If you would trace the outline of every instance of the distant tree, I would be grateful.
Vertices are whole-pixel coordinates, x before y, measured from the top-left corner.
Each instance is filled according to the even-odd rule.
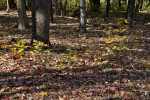
[[[50,0],[50,20],[52,24],[54,22],[53,17],[53,11],[52,4],[52,0]]]
[[[82,33],[85,33],[86,31],[86,0],[80,0],[80,27],[79,31]]]
[[[135,12],[139,12],[140,5],[140,1],[142,0],[137,0],[135,8]]]
[[[33,39],[43,42],[46,44],[48,44],[49,47],[52,47],[51,43],[50,45],[49,34],[49,29],[50,25],[49,27],[50,19],[50,0],[45,0],[47,1],[43,0],[32,0],[32,13],[33,27],[32,25],[33,29],[32,38],[32,42],[33,44]]]
[[[26,13],[25,4],[25,0],[15,0],[17,1],[17,5],[18,17],[18,29],[27,29],[29,25],[28,22],[27,16]]]
[[[126,15],[128,22],[128,26],[131,27],[132,26],[133,18],[134,11],[135,5],[135,0],[128,0],[127,14]]]
[[[105,16],[108,17],[109,16],[110,4],[110,0],[107,0],[106,10],[105,13],[106,13]]]
[[[140,10],[142,10],[143,6],[143,0],[140,0]],[[149,4],[150,2],[150,0],[149,0]]]
[[[63,5],[63,10],[64,14],[62,15],[66,15],[67,9],[68,0],[65,0],[64,7]]]
[[[118,0],[118,3],[120,9],[121,7],[121,0]]]
[[[95,12],[99,12],[100,4],[100,0],[90,0],[90,2],[91,10]]]
[[[10,8],[10,0],[7,0],[7,8],[6,12],[8,12],[9,14]]]

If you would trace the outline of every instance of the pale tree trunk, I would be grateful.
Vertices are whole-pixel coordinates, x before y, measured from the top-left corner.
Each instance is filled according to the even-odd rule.
[[[49,27],[50,19],[50,0],[32,0],[32,10],[33,28],[32,41],[33,43],[33,39],[43,42],[46,44],[48,44],[49,47],[52,47],[50,43],[49,36],[49,31],[50,25]]]
[[[26,16],[25,2],[24,0],[15,0],[17,1],[17,5],[18,17],[18,29],[27,29],[29,25],[28,23],[27,14]]]
[[[128,0],[127,14],[128,26],[131,27],[132,26],[133,18],[134,11],[135,5],[135,0]]]
[[[9,14],[10,8],[10,0],[7,0],[7,8],[6,12],[8,12]]]
[[[82,33],[85,33],[86,31],[86,0],[80,0],[80,27],[79,31]]]

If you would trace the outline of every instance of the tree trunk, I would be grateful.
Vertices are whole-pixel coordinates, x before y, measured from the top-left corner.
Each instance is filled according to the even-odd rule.
[[[54,14],[55,12],[55,17],[58,13],[58,0],[54,0],[55,4],[55,11]]]
[[[80,0],[80,27],[79,31],[82,33],[85,33],[86,31],[86,0]]]
[[[10,0],[7,0],[7,8],[6,12],[8,12],[9,14],[10,8]]]
[[[143,6],[143,0],[141,0],[140,3],[140,10],[142,10]]]
[[[127,14],[128,26],[131,27],[133,21],[133,17],[135,5],[135,0],[128,0]]]
[[[60,0],[60,15],[63,16],[63,7],[62,0]]]
[[[121,7],[121,0],[118,0],[118,3],[120,9]]]
[[[18,29],[27,29],[28,27],[29,26],[27,17],[25,7],[25,1],[23,0],[15,0],[17,1],[17,5],[18,17]]]
[[[100,0],[90,0],[91,11],[97,12],[101,11],[99,10],[100,6]]]
[[[140,12],[139,11],[139,7],[140,9],[139,5],[140,7],[140,1],[142,0],[137,0],[135,10],[136,13]]]
[[[33,39],[37,40],[38,41],[45,42],[43,43],[48,44],[48,47],[52,47],[50,43],[49,36],[49,31],[50,15],[50,0],[44,1],[46,0],[32,0],[32,15],[33,19],[32,17],[33,23],[33,27],[32,25],[33,29],[32,38],[32,42],[33,44]]]
[[[65,1],[63,9],[64,7],[64,15],[66,15],[67,7],[67,5],[68,1],[66,0]]]
[[[109,17],[110,4],[110,0],[107,0],[106,11],[105,13],[107,14],[104,16]]]
[[[54,22],[53,17],[53,11],[52,4],[52,0],[50,0],[50,17],[51,19],[50,20],[52,24]]]

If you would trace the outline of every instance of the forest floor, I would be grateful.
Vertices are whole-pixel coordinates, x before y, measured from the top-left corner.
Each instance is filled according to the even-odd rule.
[[[0,14],[0,99],[3,100],[21,99],[24,100],[61,100],[107,100],[111,99],[130,100],[150,100],[150,20],[148,17],[150,14],[143,14],[145,13],[136,14],[132,28],[128,28],[126,25],[126,20],[122,16],[124,15],[117,12],[113,13],[110,18],[106,18],[101,16],[97,17],[93,16],[89,16],[87,20],[87,31],[84,35],[78,32],[79,23],[78,18],[54,16],[54,22],[50,26],[50,39],[53,49],[40,50],[40,43],[34,41],[37,43],[34,47],[29,45],[31,40],[31,27],[26,30],[19,30],[14,27],[17,23],[17,19],[16,12],[9,12],[12,14],[5,14],[4,15],[5,11],[0,11],[4,14]],[[31,26],[31,16],[29,12],[28,13],[29,21]],[[27,45],[31,47],[26,48]]]

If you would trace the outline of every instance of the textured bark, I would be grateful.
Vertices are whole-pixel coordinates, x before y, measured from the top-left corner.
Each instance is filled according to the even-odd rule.
[[[85,33],[86,31],[86,1],[84,0],[80,0],[80,31],[81,33]]]
[[[25,1],[23,0],[15,0],[17,1],[17,5],[18,17],[18,29],[27,29],[28,27],[29,26],[27,17],[25,7]]]
[[[135,0],[128,0],[127,14],[128,24],[129,28],[130,27],[132,26],[133,18],[134,11],[135,5]]]
[[[51,45],[49,39],[49,31],[50,15],[50,0],[45,0],[47,1],[43,0],[33,0],[32,3],[32,9],[33,29],[32,40],[34,39],[45,43],[46,44],[51,47]]]
[[[107,0],[106,11],[106,17],[110,16],[109,15],[110,5],[110,0]]]

